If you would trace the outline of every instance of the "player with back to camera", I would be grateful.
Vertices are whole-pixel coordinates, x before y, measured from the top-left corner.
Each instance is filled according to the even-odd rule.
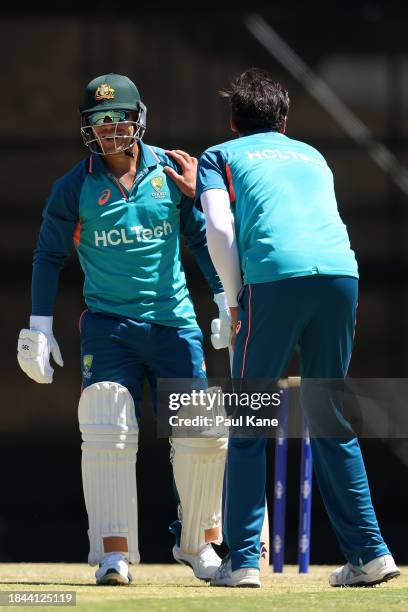
[[[353,344],[357,303],[358,273],[355,255],[351,249],[346,228],[338,213],[332,173],[323,156],[313,147],[285,136],[289,99],[288,92],[267,73],[258,69],[249,69],[237,77],[227,95],[231,110],[231,128],[237,138],[207,149],[199,160],[196,198],[205,212],[209,250],[225,290],[233,324],[232,340],[234,344],[233,379],[278,379],[283,375],[296,345],[300,346],[301,400],[309,425],[315,473],[324,503],[347,563],[333,572],[329,581],[331,586],[366,586],[389,580],[400,573],[381,535],[371,500],[368,482],[358,440],[347,421],[343,417],[335,396],[327,402],[315,402],[313,379],[344,379],[348,368]],[[230,551],[210,583],[216,586],[259,586],[259,540],[264,512],[265,490],[265,437],[246,438],[230,435],[226,473],[226,512],[224,534]]]
[[[52,383],[53,373],[49,360],[50,352],[58,365],[63,366],[61,354],[53,333],[53,314],[60,272],[74,242],[84,274],[84,294],[87,307],[80,320],[83,389],[78,412],[82,441],[82,472],[85,502],[89,521],[90,565],[98,565],[96,580],[98,584],[128,584],[131,580],[128,564],[139,562],[137,501],[135,466],[138,447],[138,425],[144,377],[148,379],[155,405],[158,378],[206,378],[202,334],[197,324],[180,257],[180,233],[184,236],[211,288],[220,313],[212,339],[215,349],[228,346],[230,324],[225,295],[207,250],[203,214],[194,207],[197,160],[181,150],[168,152],[145,144],[142,139],[146,126],[146,108],[134,83],[125,76],[111,73],[96,78],[87,85],[81,110],[81,135],[91,154],[56,181],[46,204],[34,258],[30,328],[21,330],[18,343],[18,361],[24,372],[37,383]],[[178,562],[190,565],[198,578],[208,580],[221,563],[210,542],[221,542],[221,494],[227,442],[225,438],[209,439],[205,448],[194,441],[174,438],[172,442],[172,462],[182,519],[171,527],[177,538],[172,554]],[[196,495],[191,494],[194,478]]]

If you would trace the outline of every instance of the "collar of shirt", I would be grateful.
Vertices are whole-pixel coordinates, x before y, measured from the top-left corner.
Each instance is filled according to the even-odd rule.
[[[244,137],[252,136],[254,135],[267,134],[276,136],[281,137],[285,137],[285,134],[275,129],[266,129],[264,126],[263,128],[255,129],[242,135]]]
[[[141,155],[140,162],[137,169],[137,175],[139,175],[140,171],[146,168],[150,169],[159,165],[160,161],[154,152],[151,147],[145,144],[139,139],[137,143],[140,150]],[[93,154],[91,156],[90,165],[92,169],[91,172],[94,173],[99,172],[109,174],[109,172],[105,164],[101,155]]]

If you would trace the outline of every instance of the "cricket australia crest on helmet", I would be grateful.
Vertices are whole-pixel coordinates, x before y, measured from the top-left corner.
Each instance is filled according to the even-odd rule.
[[[94,96],[96,101],[105,100],[110,100],[115,98],[115,91],[113,87],[106,83],[103,83],[99,86],[98,86],[95,92],[95,96]]]
[[[127,76],[112,73],[108,73],[95,78],[87,84],[85,91],[82,104],[80,107],[81,114],[107,110],[122,110],[138,112],[142,106],[140,94],[135,84]]]

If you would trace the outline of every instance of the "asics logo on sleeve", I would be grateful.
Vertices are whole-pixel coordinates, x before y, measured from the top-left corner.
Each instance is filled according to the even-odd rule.
[[[122,244],[131,244],[143,242],[148,242],[155,238],[162,238],[173,233],[171,224],[166,219],[163,223],[152,228],[146,228],[141,225],[131,227],[126,229],[124,228],[119,229],[115,228],[108,231],[94,231],[95,246],[99,247],[116,246]]]

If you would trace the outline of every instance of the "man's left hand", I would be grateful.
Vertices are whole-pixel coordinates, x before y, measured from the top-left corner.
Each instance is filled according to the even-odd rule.
[[[180,150],[170,150],[165,153],[170,157],[180,166],[181,174],[167,165],[164,169],[165,173],[173,180],[184,195],[191,198],[195,198],[196,185],[196,181],[198,161],[197,158],[190,156],[187,152]]]

